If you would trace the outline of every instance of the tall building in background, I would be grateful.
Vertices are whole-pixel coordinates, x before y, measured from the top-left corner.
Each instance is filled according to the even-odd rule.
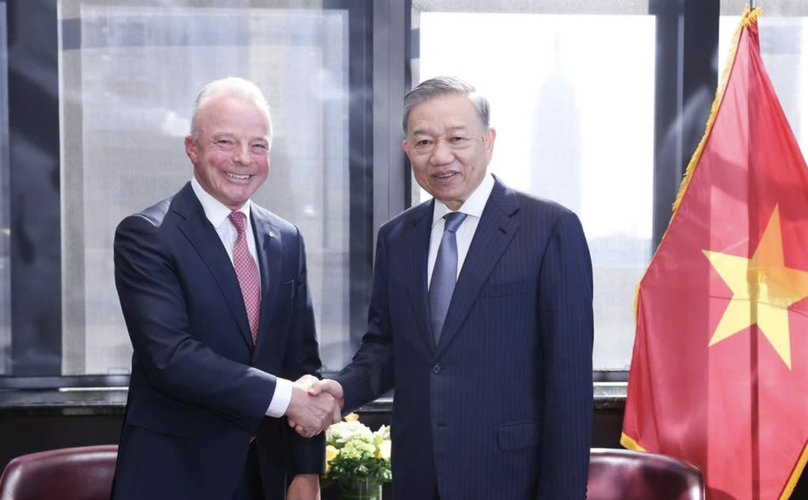
[[[530,171],[530,193],[558,202],[579,215],[582,209],[583,161],[581,155],[581,140],[579,112],[574,89],[561,70],[559,41],[556,37],[554,44],[552,68],[549,78],[539,87],[533,112]]]

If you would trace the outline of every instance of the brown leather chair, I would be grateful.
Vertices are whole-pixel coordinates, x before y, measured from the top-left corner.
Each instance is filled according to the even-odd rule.
[[[705,492],[702,473],[698,467],[688,462],[663,455],[619,449],[606,449],[592,448],[590,457],[587,500],[705,500]]]
[[[9,462],[0,478],[0,500],[41,500],[50,499],[73,500],[109,500],[117,453],[117,445],[93,446],[57,449],[20,456]]]

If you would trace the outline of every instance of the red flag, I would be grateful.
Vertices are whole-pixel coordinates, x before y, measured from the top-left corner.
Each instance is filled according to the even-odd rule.
[[[747,10],[736,33],[733,54],[723,76],[704,135],[688,167],[669,226],[636,292],[636,332],[621,443],[626,447],[670,455],[693,462],[703,469],[710,499],[788,499],[808,459],[808,227],[808,171],[760,57],[757,22],[758,10]]]

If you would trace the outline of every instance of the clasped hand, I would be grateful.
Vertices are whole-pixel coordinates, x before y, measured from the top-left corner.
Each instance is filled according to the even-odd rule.
[[[311,375],[305,375],[294,383],[290,402],[286,414],[289,426],[295,429],[297,433],[304,437],[311,437],[324,431],[328,426],[341,420],[341,410],[344,405],[343,392],[341,385],[337,381],[327,379],[322,381]]]

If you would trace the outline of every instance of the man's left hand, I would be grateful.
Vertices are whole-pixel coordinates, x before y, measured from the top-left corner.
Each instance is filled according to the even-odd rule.
[[[298,474],[293,479],[287,491],[287,500],[320,500],[319,478],[317,474]]]

